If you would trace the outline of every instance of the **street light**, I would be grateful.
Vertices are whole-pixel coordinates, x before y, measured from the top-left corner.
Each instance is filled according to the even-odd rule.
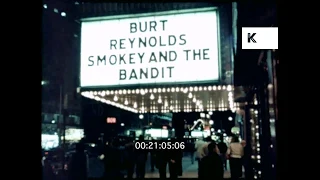
[[[49,83],[48,81],[41,81],[41,85],[45,85]]]

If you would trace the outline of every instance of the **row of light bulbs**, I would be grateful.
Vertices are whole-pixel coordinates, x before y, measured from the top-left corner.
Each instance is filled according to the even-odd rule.
[[[148,109],[144,107],[144,104],[140,105],[142,106],[138,111],[138,106],[137,102],[134,102],[132,106],[134,107],[130,107],[128,100],[124,100],[124,104],[118,102],[119,98],[115,95],[112,102],[112,100],[107,100],[104,98],[97,95],[92,95],[97,93],[85,92],[80,93],[85,97],[97,100],[107,104],[113,105],[119,108],[130,111],[130,112],[139,113],[147,113]],[[178,112],[182,110],[182,111],[187,112],[192,112],[193,108],[190,106],[186,106],[182,109],[176,105],[177,106],[169,106],[166,100],[164,104],[160,110],[156,110],[155,108],[151,108],[149,111],[152,113],[157,113],[162,112],[160,113]],[[231,110],[235,113],[236,108],[231,109],[227,107],[221,107],[223,106],[216,107],[210,106],[205,110],[212,111],[224,111]],[[194,101],[195,105],[194,111],[199,112],[204,111],[204,108],[201,101],[193,99],[192,101],[193,103]],[[237,105],[233,105],[234,108]],[[162,102],[163,101],[159,102],[162,103]]]
[[[212,105],[210,106],[209,104],[209,110],[217,109],[217,110],[221,111],[225,111],[229,109],[230,109],[233,111],[237,110],[234,108],[236,105],[237,104],[233,102],[232,93],[233,92],[229,92],[229,103],[230,107],[228,108],[222,107],[222,105],[219,106],[218,109],[213,107]],[[204,108],[201,101],[196,99],[195,96],[194,98],[190,92],[188,98],[192,98],[192,102],[195,103],[195,110],[200,112],[204,110]],[[178,111],[178,109],[180,109],[177,105],[175,106],[169,106],[167,101],[165,101],[164,104],[164,106],[162,106],[161,111],[163,112]],[[187,112],[191,112],[192,110],[192,105],[191,107],[188,103],[183,109],[183,111]],[[163,102],[163,101],[160,95],[159,95],[157,100],[158,104],[162,104]],[[119,99],[117,95],[115,95],[113,99],[114,101],[118,101]],[[151,94],[150,97],[151,100],[154,100],[155,98],[153,94]],[[129,103],[127,99],[125,99],[124,104],[126,105],[130,104]],[[136,101],[133,105],[134,108],[137,108],[137,104]],[[151,112],[153,113],[157,111],[156,110],[152,110],[151,108]],[[231,95],[231,100],[230,97],[230,93]],[[155,108],[156,107],[152,108],[155,109]],[[143,109],[142,111],[144,111]],[[142,105],[143,107],[143,104]],[[167,110],[168,109],[170,110]]]
[[[261,163],[261,156],[259,155],[260,151],[260,145],[258,142],[256,145],[256,149],[254,146],[254,150],[255,148],[257,152],[257,156],[252,156],[252,159],[256,159],[259,164]],[[259,126],[257,125],[255,125],[255,127],[252,127],[252,132],[255,132],[255,137],[257,141],[259,141],[259,137],[260,135],[259,130]],[[261,177],[261,171],[256,171],[257,174],[254,175],[255,180],[256,179]],[[256,119],[258,119],[258,112],[257,110],[251,111],[253,112]],[[250,123],[252,123],[254,125],[254,120],[252,119],[251,118]],[[271,124],[273,121],[274,123],[274,119],[270,119]],[[271,143],[270,148],[273,148],[273,146]],[[274,166],[272,163],[272,168],[274,168]]]
[[[252,119],[250,119],[252,134],[255,134],[252,137],[253,142],[256,142],[256,147],[253,147],[254,150],[256,150],[256,156],[252,156],[252,159],[255,159],[258,164],[262,163],[261,162],[260,148],[259,139],[259,125],[255,124],[255,119],[256,121],[259,117],[258,116],[258,111],[254,109],[251,109],[251,115]],[[261,177],[261,171],[254,168],[254,170],[253,168],[255,174],[254,175],[254,179],[257,179]],[[256,104],[258,103],[256,97],[254,100],[254,104]]]
[[[221,85],[218,86],[204,86],[186,87],[182,87],[162,88],[140,89],[136,89],[130,90],[132,89],[113,90],[107,90],[98,92],[96,91],[91,91],[89,92],[93,95],[98,95],[98,94],[102,96],[109,95],[120,94],[139,94],[144,95],[148,93],[156,93],[175,92],[181,92],[186,93],[196,91],[194,92],[201,91],[214,91],[219,90],[217,91],[223,90],[232,91],[234,86],[228,85],[219,86]]]

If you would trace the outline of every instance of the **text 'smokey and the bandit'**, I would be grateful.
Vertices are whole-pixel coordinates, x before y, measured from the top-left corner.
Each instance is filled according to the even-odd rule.
[[[278,27],[242,27],[242,49],[278,49]]]

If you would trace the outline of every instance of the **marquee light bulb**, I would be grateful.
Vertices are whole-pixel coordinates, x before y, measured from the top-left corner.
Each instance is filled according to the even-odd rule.
[[[162,103],[161,96],[159,96],[158,101],[158,103]]]
[[[191,92],[188,94],[188,98],[192,98],[192,93]]]
[[[196,98],[194,97],[192,101],[195,102],[196,102]]]
[[[151,94],[150,97],[151,101],[152,100],[155,98],[153,94]]]
[[[166,108],[168,106],[168,102],[166,101],[164,105]]]
[[[133,106],[135,107],[133,108],[137,108],[137,103],[135,102]]]
[[[126,105],[128,105],[128,100],[126,99],[124,103]]]
[[[113,100],[115,101],[118,101],[118,97],[116,96],[115,95]]]

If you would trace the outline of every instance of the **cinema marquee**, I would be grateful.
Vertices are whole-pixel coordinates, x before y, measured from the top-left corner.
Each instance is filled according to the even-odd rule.
[[[138,113],[166,113],[171,112],[214,111],[235,110],[237,106],[233,101],[233,85],[220,84],[220,69],[221,63],[218,13],[217,8],[210,8],[170,11],[142,14],[88,18],[82,20],[81,41],[81,64],[80,73],[81,95],[130,111]]]

